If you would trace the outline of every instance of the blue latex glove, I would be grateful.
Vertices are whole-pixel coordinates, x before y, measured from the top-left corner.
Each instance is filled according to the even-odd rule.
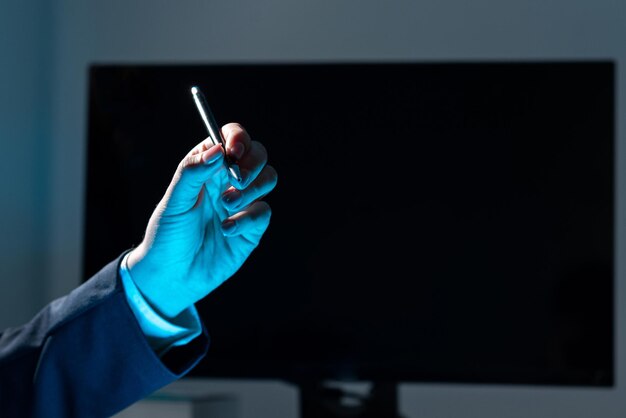
[[[207,295],[235,273],[258,245],[269,224],[271,213],[269,205],[261,199],[275,187],[277,180],[277,173],[267,162],[267,152],[261,143],[252,140],[246,131],[240,125],[232,123],[221,128],[229,157],[238,162],[242,176],[242,184],[233,184],[224,166],[224,151],[220,145],[213,146],[208,138],[192,149],[181,161],[165,194],[150,217],[143,242],[129,254],[128,265],[132,278],[142,294],[162,315],[172,318]]]

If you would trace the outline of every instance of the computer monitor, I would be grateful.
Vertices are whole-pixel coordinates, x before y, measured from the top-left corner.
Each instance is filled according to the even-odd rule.
[[[87,279],[108,261],[141,241],[149,216],[165,190],[180,159],[207,134],[191,97],[190,86],[201,86],[219,122],[240,122],[254,139],[263,143],[279,178],[277,188],[266,199],[274,211],[268,232],[241,270],[197,305],[212,338],[210,354],[191,372],[190,376],[275,379],[291,381],[351,380],[448,383],[612,387],[615,381],[614,346],[614,62],[592,59],[588,61],[310,63],[94,65],[90,68],[87,173],[84,234],[83,277]]]

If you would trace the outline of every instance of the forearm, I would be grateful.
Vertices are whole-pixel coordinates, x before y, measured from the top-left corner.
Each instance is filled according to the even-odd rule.
[[[208,338],[205,331],[191,343],[168,354],[168,360],[162,361],[149,344],[128,304],[118,273],[119,257],[85,283],[66,296],[53,302],[42,310],[32,321],[20,328],[5,331],[0,337],[0,417],[107,417],[185,374],[202,358],[208,347]]]

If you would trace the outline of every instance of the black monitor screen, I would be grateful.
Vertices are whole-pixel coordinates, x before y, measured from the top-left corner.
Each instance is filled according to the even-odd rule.
[[[263,63],[188,65],[94,65],[90,68],[84,279],[142,239],[146,224],[184,154],[208,135],[189,92],[192,85],[200,86],[220,123],[239,122],[268,149],[268,162],[278,173],[278,185],[265,199],[273,208],[269,230],[241,270],[196,305],[212,338],[209,353],[189,375],[233,378],[390,380],[394,381],[612,386],[614,379],[613,291],[614,287],[614,63],[602,61],[559,62]]]

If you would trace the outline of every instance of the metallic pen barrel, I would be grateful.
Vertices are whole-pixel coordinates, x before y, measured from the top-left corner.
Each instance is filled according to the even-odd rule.
[[[203,94],[195,85],[191,90],[197,108],[203,120],[212,141],[214,145],[220,144],[226,153],[225,144],[225,140],[222,135],[220,128],[215,119]],[[226,157],[225,162],[227,168],[230,175],[240,183],[242,180],[241,174],[237,164],[233,162],[230,158]]]

